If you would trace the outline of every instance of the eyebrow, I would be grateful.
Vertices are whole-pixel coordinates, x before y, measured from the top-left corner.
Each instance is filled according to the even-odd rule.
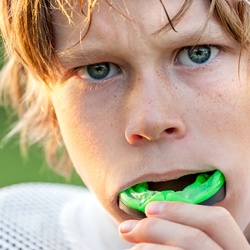
[[[204,29],[202,25],[196,29],[185,29],[180,32],[178,30],[174,31],[171,28],[163,29],[159,32],[155,32],[150,35],[158,38],[159,36],[159,40],[163,40],[166,47],[170,45],[174,44],[174,46],[182,46],[185,42],[186,46],[195,45],[200,42],[202,43],[206,38],[206,41],[208,37],[212,40],[219,40],[225,38],[224,33],[218,23],[211,21],[213,22],[208,22]],[[64,66],[68,66],[68,64],[72,63],[72,57],[75,61],[79,60],[83,61],[87,64],[91,64],[95,63],[92,60],[97,57],[101,58],[107,55],[107,50],[110,55],[115,55],[117,52],[110,50],[110,46],[103,42],[100,42],[100,40],[96,41],[92,39],[93,40],[88,41],[84,40],[78,42],[74,45],[64,49],[56,52],[60,62]],[[170,37],[169,32],[173,32]]]
[[[69,63],[72,59],[73,58],[77,61],[79,57],[79,60],[84,60],[89,64],[93,63],[91,59],[97,56],[97,55],[100,57],[105,54],[104,51],[105,51],[109,48],[105,44],[99,43],[88,42],[83,44],[80,40],[79,42],[72,46],[63,50],[57,51],[56,53],[58,57],[63,66],[64,64]]]
[[[213,39],[220,38],[224,37],[224,33],[219,24],[213,20],[209,20],[205,23],[204,23],[198,27],[197,27],[191,29],[180,31],[183,33],[180,33],[178,29],[174,29],[173,32],[174,30],[173,36],[180,35],[183,40],[184,38],[186,43],[194,43],[194,41],[200,42],[198,41],[203,39],[201,38],[206,38],[212,34],[211,38]],[[171,27],[168,23],[167,25],[158,30],[151,35],[156,36],[160,36],[164,33],[168,33],[171,29]]]

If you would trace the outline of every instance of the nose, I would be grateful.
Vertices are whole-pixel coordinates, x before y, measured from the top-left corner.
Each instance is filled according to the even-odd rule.
[[[171,141],[183,138],[187,131],[187,127],[183,118],[182,111],[182,98],[178,98],[178,94],[176,88],[168,88],[159,81],[145,81],[138,83],[137,81],[137,86],[131,92],[128,104],[128,116],[125,132],[125,136],[128,143],[132,145],[138,145],[146,141],[155,141],[161,139],[168,141]]]

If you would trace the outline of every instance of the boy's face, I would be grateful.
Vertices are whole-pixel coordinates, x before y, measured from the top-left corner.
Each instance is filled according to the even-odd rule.
[[[102,0],[95,6],[90,30],[82,42],[66,51],[66,49],[79,41],[85,18],[76,6],[73,18],[73,23],[69,24],[67,18],[57,10],[53,12],[56,48],[64,53],[60,59],[65,71],[76,69],[70,78],[62,85],[55,86],[52,97],[62,134],[74,166],[85,183],[97,196],[106,209],[119,221],[130,218],[117,206],[117,198],[120,191],[140,182],[154,181],[155,182],[171,180],[186,175],[218,169],[224,173],[226,180],[226,198],[217,205],[225,207],[229,210],[243,229],[249,221],[250,187],[250,90],[248,55],[243,51],[239,67],[239,48],[222,30],[215,16],[210,19],[197,48],[191,49],[198,37],[197,33],[206,19],[209,6],[206,1],[195,0],[192,6],[176,26],[177,33],[172,28],[156,33],[168,22],[165,13],[159,1],[147,0],[115,0],[114,9]],[[174,16],[182,4],[182,0],[164,0],[170,17]]]

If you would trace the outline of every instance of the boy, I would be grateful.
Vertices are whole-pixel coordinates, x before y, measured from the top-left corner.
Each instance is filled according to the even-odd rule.
[[[8,188],[2,191],[1,214],[11,214],[2,223],[4,232],[12,230],[11,218],[18,218],[16,231],[24,230],[18,244],[29,243],[29,247],[21,245],[20,249],[31,249],[39,245],[40,249],[136,249],[249,249],[247,227],[250,220],[250,153],[250,110],[248,33],[250,5],[248,1],[222,0],[205,1],[195,0],[158,1],[154,0],[137,0],[93,1],[60,0],[46,1],[38,0],[34,1],[1,1],[1,30],[6,44],[10,59],[3,73],[2,91],[4,99],[11,100],[11,104],[19,113],[20,121],[8,136],[21,132],[24,143],[42,142],[49,162],[60,170],[68,171],[71,162],[91,193],[68,187],[34,185]],[[170,182],[178,186],[183,178],[189,179],[199,173],[209,173],[219,169],[224,174],[226,182],[226,193],[224,198],[212,206],[197,205],[175,202],[151,202],[146,208],[147,218],[139,220],[120,209],[118,205],[119,193],[123,190],[142,182],[154,183],[158,189],[170,189]],[[10,209],[18,198],[17,204],[28,211],[20,214],[16,209]],[[8,242],[5,238],[4,245],[14,240],[13,236]],[[102,207],[92,197],[96,196]]]

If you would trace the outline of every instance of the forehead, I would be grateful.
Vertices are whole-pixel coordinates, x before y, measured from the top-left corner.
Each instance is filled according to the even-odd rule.
[[[131,28],[135,34],[143,33],[148,35],[152,35],[168,23],[167,17],[161,2],[157,0],[117,0],[110,2],[99,0],[95,5],[93,9],[90,32],[98,33],[101,36],[105,35],[106,36],[117,31],[121,33],[131,32]],[[64,5],[64,11],[62,11],[56,3],[54,3],[51,11],[54,28],[54,33],[57,41],[61,42],[63,40],[70,46],[76,43],[84,33],[86,30],[88,18],[82,12],[87,13],[87,3],[83,2],[83,12],[82,11],[78,0],[71,0],[69,3]],[[205,22],[209,8],[209,1],[194,0],[192,5],[183,17],[178,27],[179,31],[186,26],[194,25],[200,27]],[[185,0],[165,0],[163,2],[168,14],[171,19],[175,16],[184,4]],[[56,47],[60,50],[59,46],[56,42]]]

